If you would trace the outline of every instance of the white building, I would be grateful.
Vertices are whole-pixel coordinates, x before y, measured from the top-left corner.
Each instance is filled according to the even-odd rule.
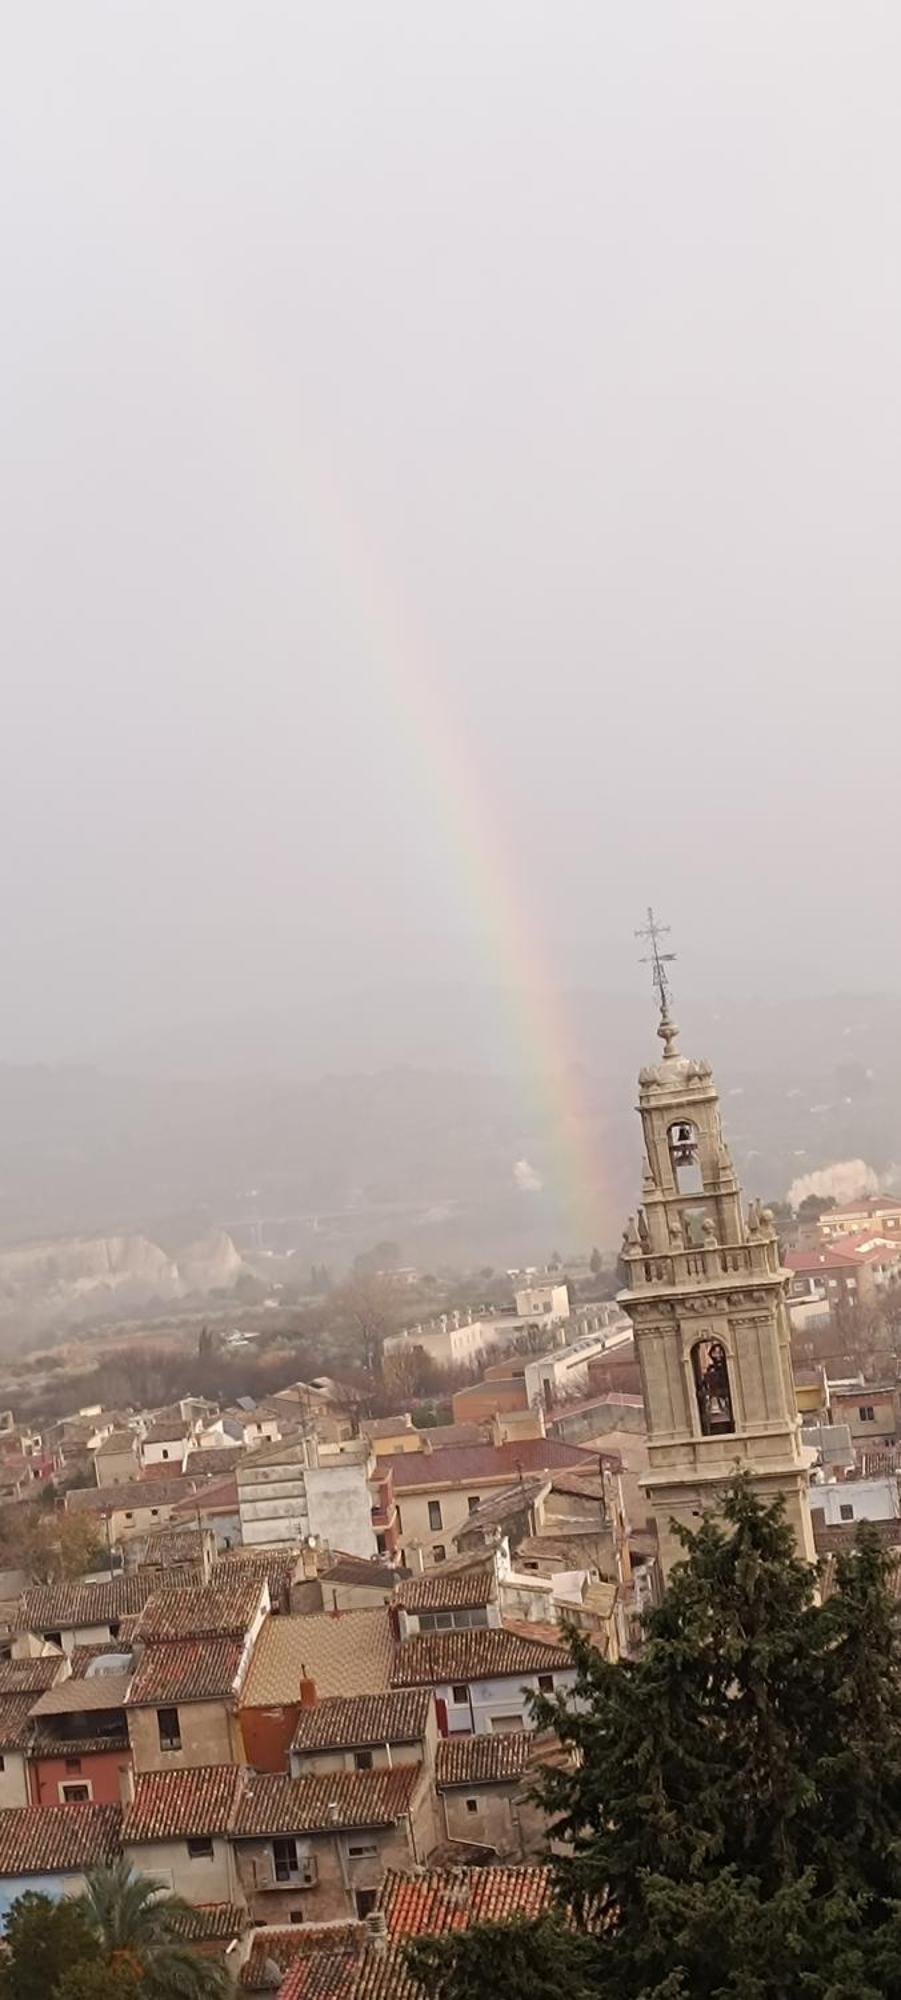
[[[249,1547],[295,1546],[314,1538],[333,1549],[368,1559],[378,1552],[372,1520],[373,1498],[369,1487],[370,1453],[365,1440],[334,1447],[324,1447],[312,1436],[262,1446],[239,1463],[236,1472],[242,1543]]]

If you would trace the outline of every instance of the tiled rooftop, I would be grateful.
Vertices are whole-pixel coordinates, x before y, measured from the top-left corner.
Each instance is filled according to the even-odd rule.
[[[386,1743],[407,1743],[420,1741],[425,1733],[431,1704],[431,1692],[426,1686],[370,1696],[327,1699],[301,1711],[292,1747],[299,1752],[333,1749],[363,1748]]]
[[[71,1804],[55,1806],[30,1806],[0,1811],[0,1876],[77,1872],[109,1862],[121,1851],[121,1808],[114,1805]]]
[[[395,1871],[386,1872],[377,1905],[384,1914],[391,1937],[436,1933],[468,1928],[471,1924],[507,1921],[513,1917],[538,1918],[547,1908],[552,1896],[551,1869],[540,1866],[499,1866],[455,1871],[429,1870],[416,1877]]]
[[[242,1766],[216,1765],[205,1767],[139,1774],[135,1779],[134,1798],[125,1809],[122,1832],[123,1843],[226,1835],[233,1817],[236,1799],[243,1777]]]
[[[561,1671],[572,1667],[571,1655],[566,1647],[527,1639],[506,1629],[484,1627],[415,1635],[399,1645],[392,1680],[394,1687],[441,1684]]]
[[[66,1494],[66,1510],[77,1512],[120,1512],[152,1510],[172,1506],[191,1497],[194,1492],[207,1484],[203,1481],[181,1477],[156,1479],[149,1477],[124,1484],[73,1489]]]
[[[59,1652],[51,1656],[15,1659],[0,1662],[0,1694],[21,1691],[30,1691],[35,1695],[50,1687],[65,1667],[65,1657]]]
[[[116,1623],[125,1615],[141,1612],[159,1581],[135,1571],[121,1574],[108,1581],[93,1583],[68,1582],[34,1587],[23,1594],[20,1613],[22,1629],[34,1632],[43,1632]]]
[[[299,1558],[299,1549],[266,1551],[247,1548],[240,1548],[225,1553],[217,1559],[212,1569],[211,1582],[217,1584],[237,1575],[246,1580],[251,1579],[258,1583],[267,1582],[273,1609],[286,1612],[289,1607],[289,1590]]]
[[[0,1695],[0,1751],[24,1749],[30,1735],[30,1716],[34,1695],[26,1691],[22,1692]]]
[[[495,1593],[494,1573],[490,1565],[483,1563],[469,1568],[455,1568],[447,1571],[442,1567],[411,1578],[399,1586],[396,1595],[397,1603],[411,1613],[438,1610],[481,1608],[493,1601]]]
[[[230,1472],[236,1464],[244,1448],[240,1441],[235,1440],[235,1444],[193,1449],[189,1452],[186,1462],[186,1471],[187,1475],[215,1476]]]
[[[188,1589],[158,1588],[145,1607],[139,1627],[139,1637],[149,1646],[185,1639],[243,1638],[258,1612],[263,1581],[237,1571],[217,1574],[214,1582]]]
[[[151,1424],[145,1432],[143,1442],[152,1444],[183,1443],[189,1434],[189,1428],[183,1419],[160,1419]]]
[[[246,1907],[222,1902],[195,1906],[173,1920],[173,1928],[177,1934],[192,1943],[201,1944],[216,1940],[228,1940],[243,1933],[251,1921]]]
[[[202,1561],[204,1541],[202,1531],[194,1527],[171,1527],[152,1531],[140,1540],[140,1553],[137,1563],[139,1569],[161,1568],[166,1569],[187,1563],[198,1566],[197,1581],[201,1580],[200,1566]],[[135,1543],[131,1543],[129,1548],[134,1548]]]
[[[436,1786],[440,1790],[461,1786],[472,1786],[519,1781],[526,1770],[531,1756],[534,1731],[516,1731],[508,1733],[447,1737],[439,1741],[436,1759]]]
[[[241,1972],[241,1985],[252,1991],[271,1990],[271,1979],[268,1973],[268,1962],[274,1963],[284,1972],[299,1959],[309,1959],[313,1954],[354,1952],[362,1948],[366,1934],[363,1923],[338,1921],[333,1923],[261,1929],[255,1933],[249,1957]]]
[[[290,1777],[282,1775],[250,1775],[239,1799],[234,1822],[235,1836],[255,1838],[335,1829],[387,1825],[409,1810],[411,1799],[421,1776],[422,1765],[414,1764],[382,1769]]]
[[[301,1678],[313,1679],[319,1698],[386,1692],[391,1685],[394,1644],[389,1612],[381,1609],[267,1618],[258,1637],[242,1693],[242,1707],[285,1705],[298,1702]]]
[[[232,1695],[240,1667],[243,1649],[243,1641],[230,1639],[182,1640],[184,1641],[149,1646],[132,1679],[126,1706],[132,1707],[222,1698]]]

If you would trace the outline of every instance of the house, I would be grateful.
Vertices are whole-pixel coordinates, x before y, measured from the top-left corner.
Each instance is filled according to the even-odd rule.
[[[140,1477],[140,1450],[139,1439],[134,1431],[117,1429],[112,1431],[100,1441],[93,1455],[95,1478],[98,1487],[111,1487],[132,1484]]]
[[[158,1419],[150,1424],[142,1439],[140,1449],[142,1467],[145,1472],[156,1466],[165,1466],[182,1473],[193,1441],[192,1428],[180,1417]]]
[[[243,1762],[243,1742],[237,1718],[237,1698],[256,1641],[270,1608],[267,1582],[237,1573],[222,1582],[216,1581],[192,1590],[160,1590],[149,1600],[137,1628],[136,1642],[143,1650],[129,1688],[126,1707],[135,1772]]]
[[[395,1688],[429,1685],[434,1689],[439,1731],[442,1735],[458,1733],[502,1733],[532,1727],[529,1693],[538,1692],[552,1695],[574,1684],[575,1673],[568,1647],[501,1628],[477,1628],[417,1635],[400,1643],[391,1682]]]
[[[296,1777],[281,1775],[247,1777],[233,1819],[239,1876],[254,1917],[264,1923],[312,1922],[366,1915],[374,1906],[385,1869],[415,1868],[427,1857],[435,1843],[434,1807],[428,1776],[420,1765],[410,1764],[392,1768]]]
[[[393,1567],[377,1558],[362,1559],[339,1552],[319,1566],[317,1580],[319,1601],[315,1608],[335,1610],[371,1609],[392,1602],[398,1573]],[[307,1609],[306,1602],[292,1602],[292,1609]]]
[[[242,1897],[230,1832],[243,1773],[233,1764],[143,1773],[134,1778],[133,1795],[125,1807],[121,1841],[131,1867],[193,1904],[241,1904]]]
[[[24,1593],[17,1615],[18,1634],[13,1643],[13,1655],[20,1657],[31,1651],[36,1642],[51,1643],[70,1655],[77,1645],[108,1642],[119,1637],[123,1618],[142,1612],[159,1584],[159,1578],[150,1573],[124,1572],[105,1580],[93,1583],[73,1582],[36,1586]]]
[[[67,1492],[65,1502],[67,1511],[92,1513],[101,1518],[104,1532],[114,1545],[134,1534],[146,1534],[171,1522],[178,1506],[188,1500],[195,1514],[199,1511],[201,1482],[184,1478],[167,1479],[151,1477],[137,1480],[130,1484],[77,1488]]]
[[[83,1893],[88,1872],[113,1861],[120,1851],[122,1815],[118,1805],[83,1805],[27,1806],[0,1811],[0,1917],[4,1924],[12,1903],[29,1890],[54,1899]]]
[[[177,1499],[171,1510],[171,1519],[174,1526],[192,1525],[213,1535],[217,1554],[228,1552],[241,1545],[241,1528],[236,1480],[233,1472],[221,1478],[199,1481],[189,1481],[186,1475],[182,1485],[182,1498]],[[192,1483],[195,1491],[189,1490]]]
[[[377,1554],[369,1481],[369,1447],[363,1439],[336,1448],[322,1447],[313,1435],[268,1445],[241,1458],[236,1473],[241,1539],[244,1546],[296,1545],[315,1537],[329,1547],[367,1558]]]
[[[83,1676],[71,1674],[31,1701],[31,1736],[27,1751],[32,1802],[36,1805],[91,1803],[99,1805],[119,1805],[123,1795],[123,1777],[130,1767],[130,1746],[124,1705],[131,1675],[131,1655],[127,1653],[91,1660]]]
[[[821,1239],[826,1242],[869,1230],[877,1230],[880,1235],[901,1240],[901,1201],[889,1194],[862,1198],[826,1211],[818,1218],[817,1227]]]
[[[400,1454],[380,1461],[380,1467],[391,1466],[401,1537],[401,1561],[408,1567],[411,1554],[420,1549],[426,1566],[444,1563],[451,1552],[454,1535],[488,1496],[557,1467],[596,1466],[596,1454],[539,1435],[500,1445],[486,1444]]]
[[[898,1409],[899,1387],[893,1382],[867,1383],[857,1382],[829,1382],[830,1417],[833,1425],[846,1424],[853,1443],[881,1444],[894,1443],[901,1432]]]
[[[400,1636],[405,1639],[419,1633],[501,1625],[495,1560],[488,1556],[478,1558],[470,1555],[408,1579],[398,1585],[395,1600],[399,1613]]]
[[[192,1585],[208,1579],[215,1557],[215,1540],[210,1532],[194,1527],[161,1528],[145,1536],[132,1536],[122,1547],[126,1566],[148,1573],[154,1572],[157,1584],[169,1583],[176,1571],[181,1577],[188,1573]]]
[[[321,1701],[330,1697],[386,1693],[390,1688],[395,1646],[390,1612],[382,1609],[269,1618],[260,1633],[242,1690],[239,1708],[241,1730],[248,1762],[259,1771],[284,1772],[305,1699]]]
[[[429,1688],[423,1687],[355,1697],[334,1697],[302,1707],[290,1752],[291,1776],[392,1767],[415,1762],[433,1769],[438,1738],[434,1705]]]
[[[522,1860],[542,1852],[547,1833],[546,1815],[529,1796],[534,1734],[526,1730],[508,1734],[485,1734],[444,1738],[438,1745],[435,1780],[443,1817],[443,1830],[447,1840],[478,1844],[493,1849],[498,1858]]]
[[[377,1904],[389,1938],[405,1938],[426,1934],[438,1935],[474,1924],[502,1922],[515,1918],[534,1919],[544,1915],[554,1898],[551,1868],[546,1865],[422,1870],[415,1876],[397,1872],[387,1872]]]

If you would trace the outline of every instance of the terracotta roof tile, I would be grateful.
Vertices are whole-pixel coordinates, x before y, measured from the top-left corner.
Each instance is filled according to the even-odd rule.
[[[341,1772],[292,1778],[281,1774],[249,1776],[239,1799],[234,1822],[235,1837],[250,1838],[344,1828],[387,1825],[409,1810],[411,1799],[421,1777],[422,1765],[413,1764],[367,1771]]]
[[[32,1736],[28,1748],[30,1757],[37,1759],[45,1757],[74,1756],[88,1756],[96,1752],[116,1751],[129,1752],[129,1740],[124,1723],[121,1732],[99,1736],[64,1737],[53,1736],[48,1733],[37,1733]]]
[[[188,1454],[185,1467],[187,1475],[214,1476],[228,1473],[233,1470],[245,1448],[239,1440],[230,1445],[193,1449]]]
[[[571,1655],[566,1647],[528,1639],[503,1628],[483,1627],[415,1635],[399,1645],[392,1683],[396,1687],[431,1685],[560,1671],[573,1667]]]
[[[386,1743],[407,1743],[420,1741],[425,1734],[431,1703],[431,1693],[427,1686],[369,1696],[327,1699],[301,1711],[292,1748],[300,1753],[326,1749],[363,1748]]]
[[[384,1692],[390,1688],[395,1646],[389,1612],[381,1607],[369,1610],[287,1616],[266,1619],[258,1637],[242,1693],[242,1707],[286,1705],[299,1702],[300,1680],[305,1677],[313,1680],[320,1698]]]
[[[31,1713],[38,1718],[50,1715],[69,1714],[82,1714],[123,1707],[131,1678],[131,1666],[123,1673],[94,1674],[86,1678],[77,1678],[73,1675],[55,1685],[34,1700]]]
[[[268,1974],[268,1963],[272,1962],[285,1972],[299,1959],[308,1959],[315,1954],[351,1953],[362,1948],[366,1933],[363,1923],[338,1921],[331,1924],[293,1926],[286,1929],[266,1929],[255,1932],[249,1957],[241,1973],[241,1985],[252,1991],[271,1989],[271,1980]]]
[[[130,1550],[140,1550],[136,1563],[138,1569],[169,1569],[176,1565],[191,1564],[197,1567],[196,1583],[202,1582],[202,1563],[204,1540],[202,1531],[193,1526],[163,1528],[152,1531],[142,1538],[135,1537],[129,1544]]]
[[[136,1571],[121,1574],[108,1581],[93,1583],[62,1583],[34,1587],[23,1594],[20,1609],[21,1629],[41,1633],[49,1631],[116,1623],[125,1615],[141,1612],[158,1584],[158,1580]]]
[[[513,1782],[521,1779],[530,1761],[534,1737],[532,1730],[506,1733],[448,1737],[439,1741],[436,1760],[436,1786],[440,1791],[454,1787]]]
[[[50,1687],[65,1668],[65,1656],[59,1653],[50,1656],[16,1659],[0,1662],[0,1694],[22,1691],[30,1691],[35,1695]]]
[[[234,1693],[243,1653],[243,1641],[230,1639],[186,1640],[169,1644],[154,1644],[148,1648],[133,1677],[126,1706],[133,1707],[229,1697]]]
[[[290,1587],[298,1563],[300,1551],[296,1549],[263,1551],[244,1548],[227,1552],[218,1558],[212,1567],[211,1582],[217,1584],[235,1575],[261,1583],[266,1580],[269,1588],[272,1609],[288,1612]]]
[[[475,1923],[506,1921],[514,1917],[538,1917],[547,1909],[552,1895],[551,1867],[539,1866],[491,1867],[455,1871],[431,1870],[415,1877],[396,1871],[387,1871],[380,1891],[378,1908],[384,1913],[390,1936],[397,1937],[464,1929]]]
[[[167,1419],[163,1418],[152,1423],[144,1434],[143,1443],[160,1444],[171,1442],[184,1443],[189,1435],[189,1428],[183,1419]]]
[[[125,1843],[224,1835],[230,1826],[242,1777],[242,1768],[232,1765],[215,1765],[190,1769],[143,1773],[136,1777],[133,1801],[125,1809],[121,1838]]]
[[[194,1497],[188,1495],[176,1501],[173,1512],[177,1517],[213,1512],[238,1514],[237,1487],[234,1475],[220,1479],[191,1481],[199,1489]],[[182,1482],[182,1491],[187,1482]]]
[[[176,1502],[185,1501],[209,1483],[198,1479],[188,1480],[186,1476],[157,1479],[149,1477],[120,1485],[73,1489],[66,1494],[67,1511],[80,1512],[109,1512],[138,1511],[174,1506]]]
[[[33,1693],[27,1691],[0,1695],[0,1751],[24,1749],[29,1739],[31,1706],[34,1700]]]
[[[121,1808],[114,1805],[71,1804],[55,1806],[31,1806],[0,1811],[0,1876],[77,1872],[108,1862],[121,1850]]]
[[[483,1562],[481,1565],[447,1571],[442,1567],[412,1578],[400,1585],[396,1594],[396,1602],[410,1613],[432,1610],[482,1608],[494,1600],[495,1582],[492,1568]]]
[[[185,1639],[244,1638],[259,1609],[263,1581],[238,1571],[217,1577],[208,1584],[188,1589],[158,1588],[145,1605],[137,1635],[149,1646]]]
[[[178,1935],[193,1943],[202,1943],[214,1940],[228,1940],[245,1932],[251,1921],[247,1907],[226,1903],[214,1903],[196,1906],[173,1919],[173,1928]]]

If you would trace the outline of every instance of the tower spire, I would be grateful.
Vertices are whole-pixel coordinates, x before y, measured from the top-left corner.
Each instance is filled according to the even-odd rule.
[[[652,966],[652,983],[657,996],[660,1013],[658,1036],[664,1042],[666,1058],[675,1054],[678,1029],[670,1013],[670,985],[667,966],[677,958],[673,951],[660,951],[660,940],[669,935],[670,926],[656,922],[652,907],[648,906],[646,924],[635,932],[635,937],[648,942],[650,950],[639,962]]]

